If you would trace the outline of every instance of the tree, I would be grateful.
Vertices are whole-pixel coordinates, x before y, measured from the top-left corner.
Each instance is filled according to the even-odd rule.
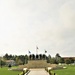
[[[8,54],[8,58],[12,60],[13,58],[14,57],[10,54],[9,56]]]
[[[22,65],[23,63],[19,58],[17,55],[16,60],[16,64],[18,65]]]
[[[43,54],[43,59],[46,60],[46,56],[47,55]]]
[[[47,58],[47,63],[50,63],[51,58],[50,54]]]
[[[66,64],[70,64],[70,60],[68,59],[66,59],[65,62]]]
[[[35,56],[36,55],[32,54],[32,59],[35,60]]]
[[[23,65],[23,62],[19,59],[17,63],[19,65]]]
[[[65,63],[64,59],[62,58],[61,57],[59,62],[61,63]]]
[[[7,61],[9,59],[9,55],[6,53],[3,58],[5,58]]]
[[[61,59],[62,59],[60,55],[57,53],[55,57],[56,63],[58,63],[56,64],[61,63]]]
[[[29,55],[29,60],[33,59],[32,58],[32,55]]]
[[[41,61],[43,57],[42,54],[39,54],[40,59]]]
[[[1,63],[1,69],[3,65],[3,63],[2,59],[1,61],[0,65]]]
[[[38,59],[38,55],[36,55],[36,59]]]
[[[13,60],[14,58],[11,54],[9,55],[6,53],[3,57],[4,59],[9,60]]]
[[[0,65],[2,69],[2,66],[6,65],[6,62],[2,60],[0,60]]]
[[[25,60],[25,56],[24,55],[20,55],[19,58],[23,63],[24,66]]]
[[[73,58],[69,58],[70,62],[70,63],[74,63],[74,59]]]
[[[28,57],[29,56],[25,55],[25,64],[29,63],[28,62]]]
[[[55,58],[51,58],[50,61],[51,64],[55,64],[56,62]]]

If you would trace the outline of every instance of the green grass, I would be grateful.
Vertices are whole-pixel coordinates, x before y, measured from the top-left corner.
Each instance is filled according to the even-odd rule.
[[[70,65],[72,66],[67,66],[66,65],[67,69],[53,70],[53,72],[54,72],[58,75],[75,75],[75,66]],[[4,68],[0,68],[0,75],[17,75],[21,73],[21,71],[14,71],[8,70],[8,67],[2,67]]]
[[[22,71],[16,71],[8,70],[8,67],[2,67],[4,68],[0,68],[0,75],[17,75]]]
[[[54,70],[54,72],[58,75],[75,75],[75,66],[71,65],[72,66],[65,66],[68,68],[66,69]]]

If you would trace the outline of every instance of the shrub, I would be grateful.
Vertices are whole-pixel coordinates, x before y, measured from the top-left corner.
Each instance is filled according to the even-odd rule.
[[[18,75],[25,75],[25,73],[26,73],[30,70],[27,69],[25,72],[24,70]]]
[[[49,71],[49,75],[57,75],[57,74],[50,70]]]
[[[8,66],[10,69],[12,67],[10,63]]]

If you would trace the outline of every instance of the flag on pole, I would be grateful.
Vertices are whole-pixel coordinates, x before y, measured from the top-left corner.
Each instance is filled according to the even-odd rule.
[[[29,54],[32,54],[30,53],[32,52],[28,51]]]
[[[36,47],[36,56],[38,53],[38,49],[39,49],[37,45]]]
[[[46,49],[45,52],[46,53],[47,53]]]

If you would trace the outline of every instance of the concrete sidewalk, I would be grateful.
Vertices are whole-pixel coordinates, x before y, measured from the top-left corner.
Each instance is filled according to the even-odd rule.
[[[28,75],[50,75],[44,70],[46,69],[30,69],[30,71]]]

